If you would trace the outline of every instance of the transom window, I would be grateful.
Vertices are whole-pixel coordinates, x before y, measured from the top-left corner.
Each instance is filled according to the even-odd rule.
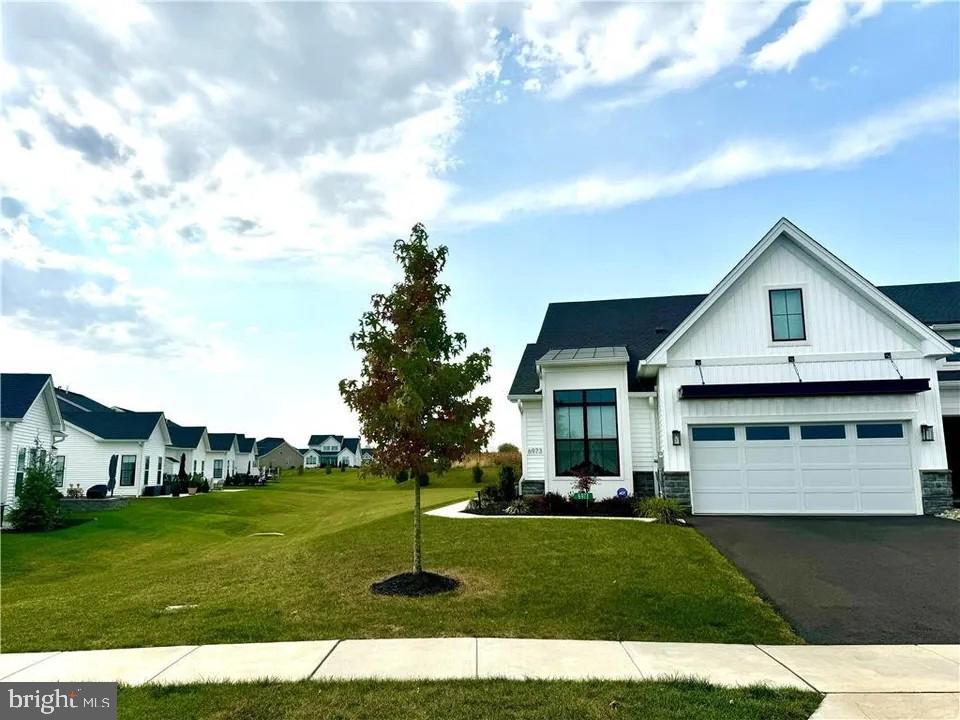
[[[735,428],[732,426],[698,426],[691,428],[691,436],[694,441],[703,442],[710,442],[731,441],[735,441]]]
[[[135,475],[136,455],[122,455],[121,461],[120,482],[120,486],[133,486],[135,483]]]
[[[566,390],[554,392],[555,447],[556,451],[556,475],[569,476],[580,473],[596,476],[619,476],[619,450],[617,428],[616,392],[613,388],[592,390]]]
[[[806,340],[802,293],[800,288],[795,289],[775,289],[769,291],[772,337],[774,341]]]
[[[789,426],[783,425],[766,425],[762,426],[746,426],[745,431],[746,440],[751,441],[767,441],[790,440],[790,435]]]

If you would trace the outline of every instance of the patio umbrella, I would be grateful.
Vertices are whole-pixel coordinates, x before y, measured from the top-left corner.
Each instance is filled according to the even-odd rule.
[[[112,497],[116,483],[116,476],[118,461],[118,455],[115,454],[111,456],[109,463],[109,472],[108,489]]]

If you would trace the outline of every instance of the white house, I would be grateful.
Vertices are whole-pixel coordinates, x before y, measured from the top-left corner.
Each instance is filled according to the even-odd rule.
[[[255,438],[249,438],[242,434],[237,436],[237,447],[236,472],[243,474],[258,474],[257,460],[256,443]]]
[[[211,450],[208,431],[204,426],[181,426],[167,419],[167,427],[171,440],[170,444],[166,449],[166,464],[164,473],[174,475],[179,473],[181,461],[183,461],[185,472],[189,474],[199,474],[208,479],[212,479],[212,468],[208,466],[207,457]]]
[[[300,451],[303,456],[303,465],[308,469],[315,468],[321,465],[319,451],[313,448],[301,448]]]
[[[314,450],[318,456],[317,465],[344,465],[350,467],[358,467],[361,463],[360,438],[350,438],[339,435],[327,435],[320,434],[311,436],[308,442],[308,450]]]
[[[32,451],[38,442],[48,452],[54,452],[56,444],[64,438],[64,423],[56,398],[54,386],[50,374],[26,374],[4,373],[0,375],[0,464],[0,505],[6,507],[14,502],[17,484],[22,481]],[[63,485],[63,459],[59,456],[55,459],[58,487]]]
[[[918,514],[943,510],[952,503],[947,446],[960,446],[955,419],[960,375],[955,348],[947,339],[960,337],[960,282],[877,288],[786,219],[781,219],[709,294],[550,304],[536,343],[526,346],[509,395],[521,411],[523,465],[522,492],[570,492],[577,472],[598,477],[594,495],[659,494],[677,499],[698,514]]]
[[[162,485],[164,461],[170,440],[166,422],[162,412],[72,411],[63,410],[67,436],[58,446],[58,452],[65,457],[63,476],[65,485],[80,485],[84,491],[92,485],[108,483],[111,456],[117,455],[117,460],[115,495],[140,496],[147,486]]]
[[[238,453],[237,433],[209,433],[210,450],[207,454],[207,463],[211,470],[210,479],[216,481],[223,481],[226,477],[234,475]]]

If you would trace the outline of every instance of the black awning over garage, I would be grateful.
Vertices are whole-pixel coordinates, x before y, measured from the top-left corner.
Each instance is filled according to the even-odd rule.
[[[795,382],[681,385],[678,396],[683,400],[702,399],[729,399],[777,397],[907,394],[916,394],[930,389],[928,377],[900,379]]]

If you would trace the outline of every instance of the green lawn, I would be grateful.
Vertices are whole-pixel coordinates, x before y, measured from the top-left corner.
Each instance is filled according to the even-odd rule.
[[[46,534],[3,533],[0,647],[5,652],[36,650],[333,638],[440,636],[501,636],[774,643],[801,641],[737,570],[693,529],[610,520],[502,519],[482,520],[424,519],[425,567],[457,576],[464,583],[456,593],[419,600],[374,596],[367,590],[372,581],[410,568],[411,484],[399,486],[386,478],[361,479],[354,473],[289,473],[272,486],[178,499],[140,499],[123,510],[79,515],[71,526]],[[424,491],[424,505],[433,507],[468,497],[475,491],[466,468],[435,480]],[[177,613],[163,612],[168,605],[199,605]],[[256,532],[282,532],[283,537],[254,537]]]
[[[450,682],[366,682],[199,685],[174,688],[139,687],[121,689],[118,700],[119,719],[128,720],[180,720],[184,718],[227,720],[288,720],[314,718],[337,720],[376,718],[380,720],[412,720],[432,718],[468,718],[482,720],[494,718],[572,720],[608,719],[679,720],[806,720],[818,706],[821,697],[815,693],[761,688],[723,689],[695,682],[528,682],[479,680]]]

